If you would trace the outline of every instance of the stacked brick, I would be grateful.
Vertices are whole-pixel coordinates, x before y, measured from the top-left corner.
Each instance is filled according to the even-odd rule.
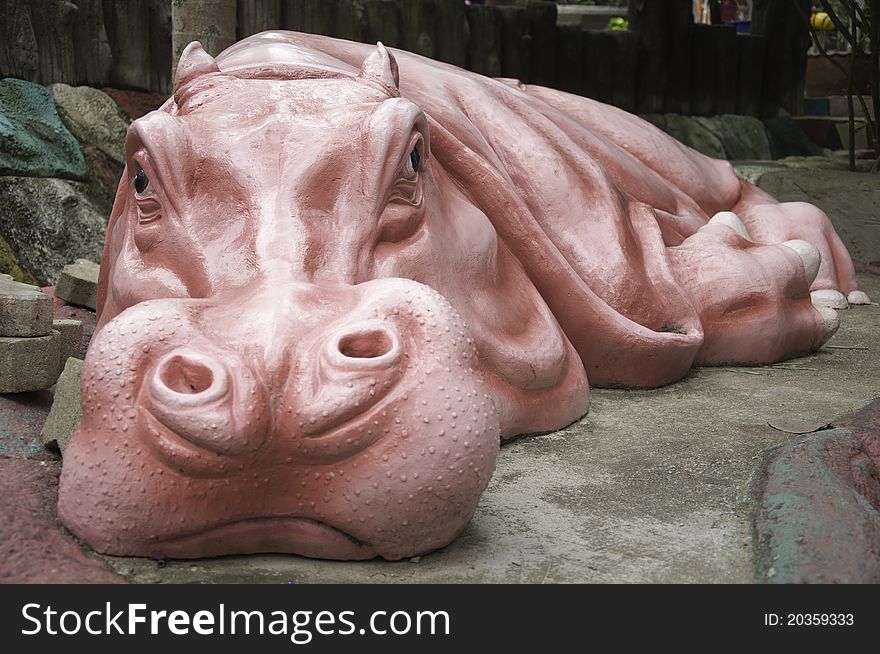
[[[17,282],[7,275],[0,275],[0,393],[15,393],[45,389],[54,385],[68,357],[78,355],[83,333],[81,321],[72,320],[53,320],[53,310],[52,299],[37,287]]]

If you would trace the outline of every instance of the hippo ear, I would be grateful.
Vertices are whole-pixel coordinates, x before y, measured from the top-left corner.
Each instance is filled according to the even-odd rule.
[[[220,71],[213,57],[206,52],[198,41],[193,41],[186,47],[182,53],[177,66],[174,83],[174,94],[176,103],[181,104],[181,98],[186,87],[195,79],[209,73],[219,73]]]
[[[377,49],[364,60],[359,74],[358,79],[378,86],[393,97],[399,97],[399,71],[397,62],[393,56],[382,43],[378,41]]]

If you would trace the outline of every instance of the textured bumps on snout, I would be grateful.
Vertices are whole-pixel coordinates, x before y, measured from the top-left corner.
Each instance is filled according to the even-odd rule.
[[[444,298],[426,286],[405,281],[403,301],[377,309],[376,316],[395,320],[402,330],[408,329],[409,352],[407,366],[398,395],[385,409],[384,435],[368,453],[367,465],[360,464],[359,483],[351,485],[347,502],[358,509],[357,523],[373,531],[367,539],[377,544],[377,553],[390,560],[426,552],[446,544],[462,530],[472,516],[478,500],[493,474],[499,446],[499,432],[497,412],[479,369],[476,349],[465,324]],[[381,287],[382,281],[371,283]]]

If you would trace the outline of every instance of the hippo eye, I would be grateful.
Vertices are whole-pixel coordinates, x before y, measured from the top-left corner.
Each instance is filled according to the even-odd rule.
[[[149,180],[146,174],[141,167],[137,172],[134,179],[134,186],[137,193],[143,193],[149,185]]]
[[[411,151],[405,163],[403,172],[406,177],[411,179],[418,173],[420,166],[421,156],[417,145]]]

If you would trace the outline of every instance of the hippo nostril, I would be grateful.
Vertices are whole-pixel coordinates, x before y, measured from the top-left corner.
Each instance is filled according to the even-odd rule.
[[[196,394],[201,393],[211,387],[214,377],[212,370],[200,362],[178,355],[166,361],[160,372],[161,381],[170,389],[180,394]]]
[[[346,335],[340,338],[338,347],[343,356],[350,358],[375,358],[383,356],[392,350],[394,344],[390,335],[385,330],[372,329]]]
[[[175,350],[158,363],[153,380],[153,392],[161,402],[203,405],[225,395],[228,383],[226,371],[221,364],[209,356],[190,350]]]
[[[329,339],[325,353],[328,362],[333,369],[364,371],[368,369],[379,370],[394,366],[401,356],[401,344],[394,326],[380,320],[370,319],[354,325],[347,325]]]

